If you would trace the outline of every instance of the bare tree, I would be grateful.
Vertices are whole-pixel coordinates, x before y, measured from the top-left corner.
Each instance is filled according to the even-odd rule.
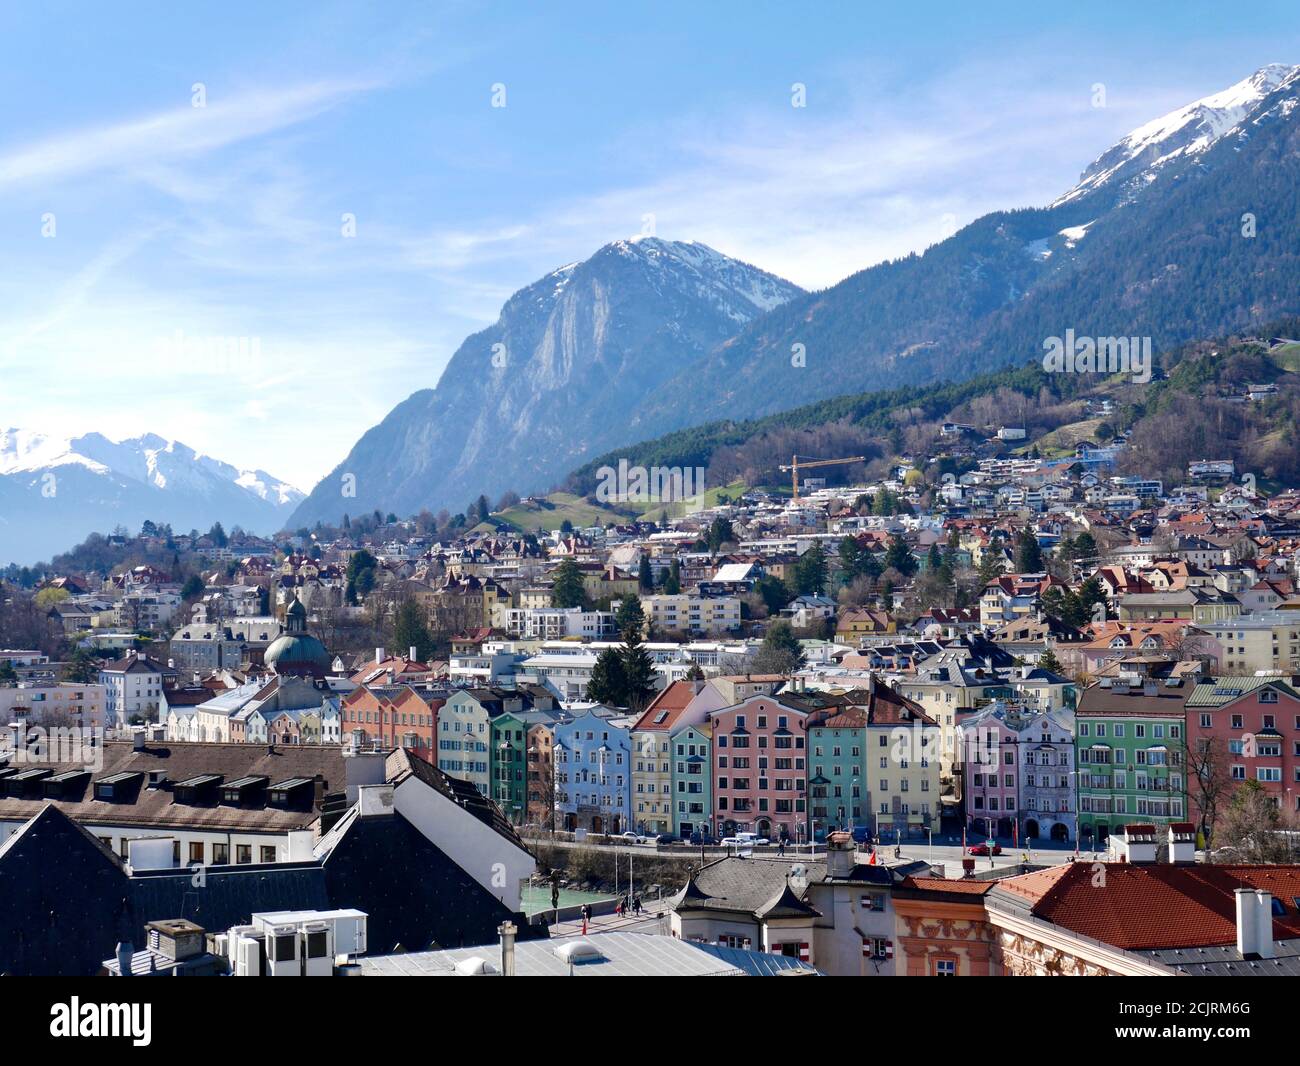
[[[1296,826],[1291,813],[1283,810],[1258,782],[1248,780],[1239,786],[1215,827],[1215,861],[1239,862],[1251,864],[1289,863],[1293,861]]]
[[[1196,742],[1186,748],[1187,782],[1191,799],[1197,811],[1199,831],[1207,841],[1218,822],[1221,806],[1231,796],[1234,786],[1230,771],[1228,754],[1225,742],[1218,738],[1198,738]]]

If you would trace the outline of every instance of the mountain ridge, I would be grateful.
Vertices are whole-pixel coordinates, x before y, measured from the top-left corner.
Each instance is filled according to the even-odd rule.
[[[122,525],[134,528],[147,519],[184,528],[206,529],[217,520],[229,527],[238,525],[252,532],[274,533],[304,496],[293,486],[261,469],[243,469],[151,432],[117,442],[97,431],[69,438],[16,428],[0,430],[0,560],[25,563],[50,554],[51,545],[68,544],[91,531]]]
[[[434,388],[413,393],[363,436],[345,459],[294,512],[290,525],[303,526],[377,508],[405,512],[462,505],[479,494],[544,489],[587,455],[629,439],[625,424],[639,397],[656,386],[665,368],[685,370],[742,324],[804,290],[700,243],[648,237],[610,242],[584,261],[560,267],[510,296],[495,323],[465,339]]]

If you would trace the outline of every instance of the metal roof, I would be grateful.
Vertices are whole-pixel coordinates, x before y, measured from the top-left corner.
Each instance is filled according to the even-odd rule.
[[[514,951],[517,976],[766,976],[789,972],[815,975],[817,971],[806,962],[777,955],[685,941],[663,934],[611,932],[593,934],[580,939],[596,951],[589,957],[575,957],[572,964],[557,953],[557,949],[578,942],[575,937],[517,943]],[[456,964],[480,958],[492,967],[491,973],[499,974],[501,961],[499,943],[457,949],[361,958],[359,963],[362,976],[461,976]]]

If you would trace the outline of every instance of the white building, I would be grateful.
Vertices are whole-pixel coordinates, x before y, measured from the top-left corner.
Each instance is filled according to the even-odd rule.
[[[175,671],[146,656],[131,654],[123,659],[106,664],[100,671],[99,680],[105,691],[104,717],[106,728],[121,728],[136,721],[145,722],[157,722],[164,707],[163,688],[165,678],[169,675],[175,677]]]

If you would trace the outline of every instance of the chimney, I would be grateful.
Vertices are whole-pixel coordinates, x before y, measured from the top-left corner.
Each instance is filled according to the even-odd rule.
[[[1143,682],[1143,697],[1155,697],[1158,692],[1158,687],[1155,680],[1148,678]]]
[[[377,664],[384,660],[384,648],[381,646],[377,646],[375,650],[375,660]]]
[[[1149,864],[1154,862],[1156,855],[1155,826],[1147,824],[1124,825],[1120,833],[1111,836],[1111,849],[1121,862],[1136,864]]]
[[[1168,827],[1168,840],[1169,862],[1178,865],[1195,863],[1196,835],[1196,828],[1192,822],[1171,823]]]
[[[829,835],[827,843],[827,876],[834,879],[846,879],[851,875],[855,860],[855,845],[851,835],[844,832],[834,832]]]
[[[144,750],[146,741],[146,730],[143,728],[135,728],[132,733],[133,745],[134,751],[139,752]]]
[[[129,942],[118,942],[116,946],[116,957],[120,976],[132,976],[132,961],[134,953],[133,945]]]
[[[1272,932],[1272,898],[1270,893],[1262,890],[1240,888],[1235,890],[1236,911],[1237,947],[1243,959],[1258,958],[1273,958],[1275,953]]]
[[[500,936],[501,954],[501,972],[503,976],[515,976],[515,945],[517,929],[513,922],[507,921],[498,926],[498,932]]]
[[[417,646],[410,646],[408,653],[408,661],[417,661]]]

